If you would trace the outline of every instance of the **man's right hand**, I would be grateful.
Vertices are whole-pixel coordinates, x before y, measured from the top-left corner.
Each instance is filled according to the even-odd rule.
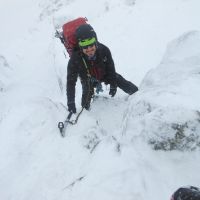
[[[76,113],[76,108],[75,103],[68,103],[68,111],[74,113]]]

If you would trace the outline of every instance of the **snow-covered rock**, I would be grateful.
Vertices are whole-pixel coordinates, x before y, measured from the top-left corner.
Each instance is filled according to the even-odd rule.
[[[128,121],[131,121],[134,127],[139,127],[139,133],[152,145],[154,149],[173,150],[177,149],[180,150],[193,150],[200,147],[200,104],[199,106],[200,98],[200,39],[200,32],[196,31],[193,31],[186,33],[169,44],[164,57],[160,65],[156,68],[151,70],[145,77],[140,88],[140,92],[134,100],[133,98],[132,107],[133,111]]]

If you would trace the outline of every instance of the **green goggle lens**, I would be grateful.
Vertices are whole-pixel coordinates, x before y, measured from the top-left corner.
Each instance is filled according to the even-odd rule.
[[[87,39],[80,41],[79,42],[79,46],[81,47],[85,47],[93,45],[96,41],[96,39],[94,36],[93,38]]]

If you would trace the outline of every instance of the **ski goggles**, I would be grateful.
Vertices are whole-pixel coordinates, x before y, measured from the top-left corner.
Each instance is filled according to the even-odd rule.
[[[93,46],[93,44],[94,46],[96,42],[96,38],[94,37],[92,38],[79,41],[79,43],[78,43],[81,48],[86,49],[89,47]]]

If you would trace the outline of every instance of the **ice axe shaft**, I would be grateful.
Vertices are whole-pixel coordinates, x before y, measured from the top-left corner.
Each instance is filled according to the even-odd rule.
[[[65,131],[66,127],[69,122],[70,118],[71,119],[73,112],[70,112],[67,117],[65,121],[64,122],[60,122],[58,123],[58,127],[60,131],[62,137],[65,137]]]

